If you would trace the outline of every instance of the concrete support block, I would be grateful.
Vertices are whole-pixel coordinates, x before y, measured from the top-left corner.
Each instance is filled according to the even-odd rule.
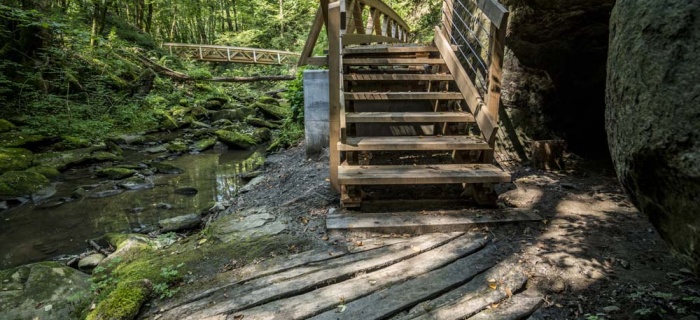
[[[319,153],[324,147],[328,147],[329,141],[329,79],[327,70],[308,70],[303,72],[304,108],[304,116],[306,151],[307,155],[314,155]]]

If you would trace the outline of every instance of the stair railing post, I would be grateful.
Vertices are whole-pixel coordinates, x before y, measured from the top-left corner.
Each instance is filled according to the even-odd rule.
[[[445,36],[448,40],[452,39],[453,19],[454,5],[454,1],[461,1],[459,0],[443,0],[442,17],[442,31]]]
[[[342,48],[341,29],[342,22],[341,15],[341,6],[344,6],[344,0],[329,4],[328,9],[328,23],[327,27],[329,48],[328,55],[329,83],[329,124],[330,178],[331,186],[336,192],[340,192],[340,185],[338,179],[338,171],[340,163],[340,154],[338,150],[338,144],[341,134],[341,125],[340,121],[342,104],[341,79],[342,57],[341,53]]]
[[[498,123],[502,86],[502,72],[505,48],[505,44],[508,14],[504,13],[502,24],[499,26],[492,22],[490,28],[490,58],[489,73],[488,90],[486,100],[486,108],[488,113],[492,118],[495,123]],[[486,160],[493,161],[493,150],[484,155]],[[495,148],[495,135],[488,142],[491,147]]]

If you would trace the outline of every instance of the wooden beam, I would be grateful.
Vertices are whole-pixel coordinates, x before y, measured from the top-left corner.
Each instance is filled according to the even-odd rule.
[[[311,57],[307,58],[307,65],[318,66],[328,66],[328,57],[326,56],[313,56],[315,57]]]
[[[487,16],[492,23],[496,25],[499,29],[505,27],[507,23],[507,18],[509,13],[508,9],[503,6],[496,0],[477,0],[477,5],[480,10]]]
[[[328,59],[329,75],[329,148],[330,181],[332,189],[340,193],[340,185],[338,181],[338,171],[340,163],[340,154],[337,149],[337,145],[340,140],[341,128],[340,122],[342,97],[341,92],[342,57],[341,53],[342,47],[340,31],[340,3],[333,3],[328,5],[328,25],[327,29],[328,33],[329,51]]]
[[[473,115],[465,112],[359,112],[355,113],[346,113],[346,121],[349,123],[422,123],[441,122],[458,123],[462,122],[467,123],[472,123],[475,121]]]
[[[452,75],[446,74],[346,74],[343,78],[347,81],[451,81],[454,79]]]
[[[346,100],[462,100],[462,94],[458,92],[345,92],[344,96]]]
[[[475,119],[480,130],[486,141],[493,141],[497,128],[497,123],[484,106],[483,101],[476,88],[457,58],[449,43],[442,32],[440,31],[439,27],[435,27],[435,43],[439,50],[450,72],[455,78],[455,82],[460,90],[471,112],[475,115]]]
[[[442,15],[442,29],[448,39],[452,38],[451,37],[453,26],[454,0],[443,0]]]
[[[402,185],[425,184],[450,184],[473,183],[504,183],[511,182],[510,174],[491,164],[444,164],[440,165],[383,165],[341,166],[338,175],[339,182],[344,185]]]
[[[348,137],[345,144],[339,143],[339,150],[346,151],[396,151],[401,150],[424,151],[451,150],[490,150],[489,145],[479,137],[469,136],[390,136],[386,137]]]
[[[491,53],[489,70],[488,95],[486,99],[487,107],[488,112],[492,115],[494,121],[498,121],[499,110],[502,85],[502,72],[505,46],[506,28],[498,28],[495,24],[491,23]]]
[[[353,15],[354,19],[353,20],[355,28],[356,33],[360,34],[364,34],[365,32],[365,27],[362,20],[363,19],[362,10],[362,5],[359,1],[355,1],[355,3],[353,9]]]
[[[444,60],[439,58],[347,58],[343,60],[344,65],[375,66],[383,66],[390,65],[394,66],[399,65],[426,65],[424,64],[433,65],[444,64]]]
[[[316,13],[315,19],[308,37],[303,49],[299,60],[297,65],[300,66],[306,65],[308,59],[312,54],[324,23],[323,14],[323,8],[319,7]]]

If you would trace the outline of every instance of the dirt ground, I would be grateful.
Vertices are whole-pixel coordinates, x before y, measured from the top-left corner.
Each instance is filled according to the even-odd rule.
[[[697,319],[700,314],[700,283],[669,251],[644,215],[634,208],[622,191],[609,164],[593,163],[571,156],[567,160],[567,170],[556,172],[546,172],[525,166],[516,167],[512,172],[514,183],[500,186],[499,206],[529,208],[543,217],[542,222],[479,226],[470,231],[490,233],[504,258],[516,256],[529,272],[528,288],[537,288],[546,295],[546,302],[530,319]],[[338,197],[329,189],[327,153],[309,159],[303,145],[269,156],[262,169],[264,173],[260,181],[251,191],[240,194],[228,210],[233,211],[264,205],[284,208],[289,220],[288,232],[309,241],[314,247],[335,244],[352,246],[366,238],[380,235],[356,234],[349,233],[334,237],[328,235],[325,228],[325,215],[338,210]],[[388,235],[404,238],[411,235]]]

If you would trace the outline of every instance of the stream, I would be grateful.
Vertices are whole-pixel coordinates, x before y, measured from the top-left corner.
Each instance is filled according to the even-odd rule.
[[[253,170],[264,162],[263,149],[255,151],[212,150],[198,154],[186,154],[165,162],[184,169],[183,174],[159,174],[148,177],[153,187],[149,189],[128,190],[116,195],[100,198],[87,197],[71,202],[62,203],[56,199],[67,198],[79,187],[95,190],[114,190],[115,181],[94,177],[88,168],[70,170],[64,173],[63,179],[44,191],[44,199],[34,201],[0,212],[0,270],[23,264],[52,259],[62,256],[81,253],[86,250],[85,240],[95,238],[110,232],[127,232],[156,230],[159,220],[192,213],[198,213],[213,206],[217,202],[233,199],[236,191],[246,183],[239,178],[239,174]],[[125,157],[129,163],[138,163],[150,158],[146,153],[125,150]],[[198,191],[195,195],[177,194],[175,190],[183,187],[194,188]]]

